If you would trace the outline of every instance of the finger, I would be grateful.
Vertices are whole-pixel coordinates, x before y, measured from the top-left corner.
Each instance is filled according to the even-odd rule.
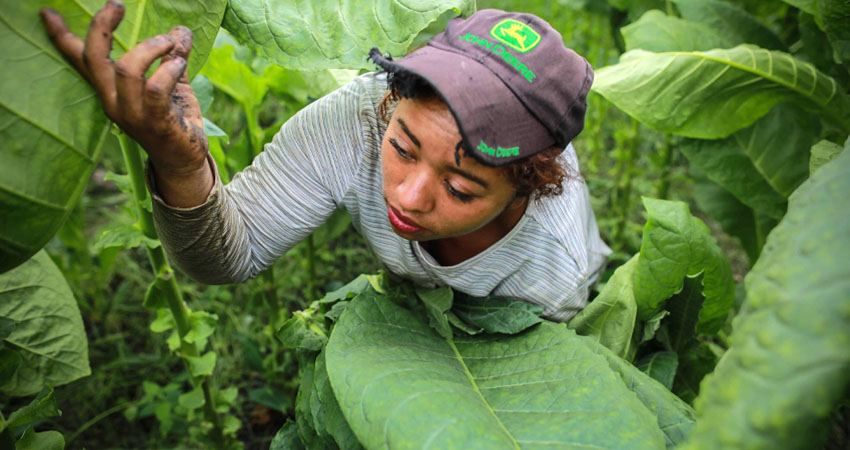
[[[71,33],[63,19],[59,13],[51,8],[41,8],[40,13],[41,17],[45,25],[48,36],[55,46],[60,52],[75,68],[83,77],[90,80],[88,70],[83,62],[82,58],[84,46],[82,39]]]
[[[117,110],[114,67],[110,55],[114,31],[124,16],[124,6],[116,0],[109,0],[103,8],[94,15],[86,37],[83,61],[88,68],[92,82],[101,99],[105,110],[112,118]]]
[[[182,58],[178,57],[162,63],[150,78],[145,82],[144,105],[145,113],[156,123],[162,124],[174,110],[171,98],[172,93],[179,80],[184,74],[186,67],[186,60]]]
[[[169,31],[169,35],[173,37],[175,41],[175,46],[169,54],[163,58],[163,63],[175,58],[181,58],[188,61],[191,50],[193,39],[192,31],[188,28],[184,26],[178,26]],[[185,73],[179,82],[188,83],[188,75]]]
[[[128,121],[136,121],[142,118],[145,81],[145,74],[152,63],[169,52],[174,46],[174,39],[167,35],[160,35],[141,42],[126,53],[115,64],[115,84],[117,92],[117,100],[124,110],[125,115]]]
[[[202,126],[203,122],[200,106],[192,88],[191,85],[183,82],[178,82],[172,96],[172,101],[181,111],[184,117],[189,121],[195,124]]]

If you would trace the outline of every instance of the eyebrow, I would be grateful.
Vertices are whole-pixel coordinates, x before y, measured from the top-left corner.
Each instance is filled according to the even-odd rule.
[[[407,126],[403,119],[399,118],[397,120],[402,129],[407,135],[411,140],[415,146],[421,148],[421,145],[419,140],[412,133]]]
[[[489,188],[489,184],[485,180],[453,166],[448,166],[447,170],[470,180],[480,185],[485,188]],[[407,126],[403,119],[397,117],[397,120],[403,131],[408,136],[415,146],[421,148],[421,143],[412,133]]]
[[[482,187],[487,188],[489,187],[489,184],[484,180],[478,177],[453,166],[447,166],[447,170],[451,172],[459,175],[481,185]]]

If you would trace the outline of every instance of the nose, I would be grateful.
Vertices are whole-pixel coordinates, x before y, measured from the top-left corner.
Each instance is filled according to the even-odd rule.
[[[433,190],[433,182],[427,171],[415,171],[407,174],[403,181],[398,187],[398,196],[399,206],[406,211],[411,212],[423,213],[430,212],[434,205]]]

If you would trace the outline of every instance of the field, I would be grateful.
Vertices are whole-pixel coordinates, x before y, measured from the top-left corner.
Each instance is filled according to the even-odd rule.
[[[212,286],[198,283],[171,265],[157,237],[144,178],[144,150],[107,119],[92,89],[50,44],[37,11],[47,5],[61,12],[76,35],[83,36],[101,0],[3,2],[0,12],[5,80],[0,85],[0,340],[0,449],[203,448],[537,448],[646,448],[847,449],[850,443],[850,269],[844,261],[850,247],[850,6],[845,0],[534,0],[465,0],[268,2],[257,0],[127,0],[125,22],[115,31],[114,59],[145,39],[183,23],[194,32],[194,48],[187,69],[202,109],[209,150],[225,183],[247,166],[293,113],[375,67],[364,57],[372,46],[398,56],[444,29],[449,19],[487,8],[529,12],[546,19],[596,69],[584,131],[574,142],[602,236],[613,252],[588,307],[565,326],[541,319],[539,307],[504,297],[473,298],[447,288],[427,290],[386,275],[343,209],[256,278],[240,284]]]

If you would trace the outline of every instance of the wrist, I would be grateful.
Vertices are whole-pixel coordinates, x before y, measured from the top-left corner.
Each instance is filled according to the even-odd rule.
[[[201,166],[192,168],[187,165],[175,170],[162,169],[152,163],[151,168],[155,185],[160,198],[167,204],[174,207],[189,208],[203,204],[207,199],[215,183],[215,177],[212,171],[213,166],[205,158]]]

